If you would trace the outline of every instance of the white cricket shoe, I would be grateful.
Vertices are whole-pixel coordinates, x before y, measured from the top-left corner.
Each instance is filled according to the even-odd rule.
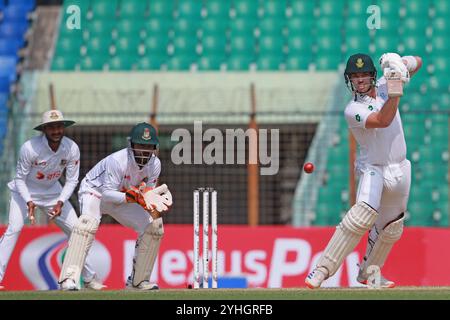
[[[392,281],[387,279],[382,275],[380,275],[380,288],[394,288],[395,286],[395,282]],[[366,277],[361,269],[360,270],[357,279],[358,282],[365,285],[368,285],[368,280],[367,275]]]
[[[126,288],[130,290],[140,290],[144,291],[153,290],[159,290],[159,286],[158,285],[154,283],[150,283],[149,281],[145,281],[141,282],[138,286],[134,286],[132,283],[131,277],[128,277],[126,285]]]
[[[308,288],[313,289],[319,288],[324,280],[327,278],[327,273],[322,269],[324,268],[315,268],[307,277],[305,280],[305,283]]]
[[[85,279],[84,284],[84,288],[87,289],[92,290],[96,290],[98,291],[107,288],[107,286],[103,284],[95,277],[90,281],[88,283]]]
[[[76,284],[74,280],[69,278],[65,279],[60,285],[61,290],[66,291],[78,291],[79,289]]]

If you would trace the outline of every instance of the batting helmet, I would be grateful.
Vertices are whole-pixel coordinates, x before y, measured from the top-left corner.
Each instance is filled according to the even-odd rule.
[[[377,71],[374,65],[373,61],[370,56],[361,53],[357,53],[349,57],[345,70],[344,74],[345,82],[348,87],[350,80],[351,74],[358,73],[371,73],[373,76],[373,85],[375,85],[375,81],[377,76]],[[351,86],[351,90],[354,91],[353,86]]]

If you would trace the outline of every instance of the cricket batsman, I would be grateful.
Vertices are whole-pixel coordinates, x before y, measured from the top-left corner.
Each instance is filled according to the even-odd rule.
[[[69,237],[77,220],[76,212],[68,200],[72,194],[78,183],[80,160],[80,153],[78,145],[72,140],[64,136],[64,128],[73,125],[74,121],[64,119],[62,112],[58,110],[50,110],[43,114],[42,123],[34,128],[43,134],[32,138],[23,144],[20,151],[15,178],[7,184],[11,192],[8,227],[0,241],[0,284],[4,276],[6,268],[27,217],[34,225],[36,208],[40,209],[63,230],[65,234]],[[100,290],[104,287],[97,278],[95,273],[90,265],[88,256],[88,260],[82,271],[84,286],[89,289]],[[59,181],[64,170],[66,179],[63,188]]]
[[[157,182],[161,169],[161,164],[156,154],[159,143],[156,131],[153,126],[144,122],[134,126],[129,135],[127,147],[108,156],[95,165],[87,174],[80,185],[79,196],[81,214],[69,242],[69,247],[61,271],[59,281],[62,290],[80,290],[79,277],[82,268],[99,226],[102,214],[109,214],[122,225],[133,228],[138,234],[133,261],[133,268],[126,284],[127,288],[139,290],[149,290],[158,289],[157,285],[151,284],[150,279],[151,274],[164,232],[161,214],[168,211],[172,204],[172,196],[166,185],[157,186]]]
[[[305,280],[306,285],[312,289],[320,287],[323,281],[335,274],[345,258],[356,246],[366,231],[369,231],[367,249],[359,270],[357,281],[366,285],[369,277],[368,266],[376,266],[381,270],[395,242],[399,240],[403,231],[404,213],[406,209],[409,195],[411,179],[411,163],[406,157],[406,146],[401,119],[398,107],[403,91],[403,86],[422,67],[422,58],[415,56],[400,57],[397,53],[384,53],[379,60],[384,75],[377,81],[377,72],[371,58],[365,54],[357,53],[348,59],[344,75],[346,84],[353,93],[353,100],[345,107],[345,116],[348,126],[359,146],[360,151],[355,162],[355,169],[359,177],[356,203],[347,213],[341,221],[314,269]],[[379,286],[385,288],[393,288],[396,284],[380,275]]]

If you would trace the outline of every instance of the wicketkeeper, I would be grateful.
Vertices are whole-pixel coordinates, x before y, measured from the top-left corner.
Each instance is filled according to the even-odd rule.
[[[380,62],[384,75],[376,82],[377,72],[371,58],[364,54],[354,54],[348,60],[344,74],[346,83],[353,93],[353,100],[345,107],[345,117],[349,127],[359,146],[360,151],[355,164],[355,169],[359,177],[359,182],[356,203],[345,215],[325,249],[315,268],[304,281],[309,288],[318,288],[324,280],[334,275],[347,255],[354,249],[366,231],[370,230],[366,253],[360,266],[357,281],[366,285],[369,277],[368,266],[382,268],[393,245],[402,236],[404,216],[409,195],[411,176],[411,163],[406,157],[406,145],[398,105],[403,92],[403,84],[409,82],[410,76],[417,72],[423,63],[420,57],[408,56],[401,57],[395,53],[387,53],[382,55]],[[396,284],[380,275],[379,287],[391,288]]]
[[[126,285],[130,289],[145,290],[158,289],[157,285],[150,284],[150,277],[164,232],[161,214],[168,211],[172,204],[172,196],[166,185],[156,187],[161,168],[161,164],[155,153],[159,144],[156,130],[149,123],[140,123],[132,128],[128,141],[128,147],[111,154],[102,160],[89,171],[80,186],[79,195],[81,214],[70,239],[69,246],[62,268],[59,281],[62,290],[76,290],[80,289],[79,278],[80,272],[85,262],[85,258],[91,246],[100,223],[102,214],[109,214],[122,225],[133,228],[138,234],[133,262],[132,274],[128,278]]]

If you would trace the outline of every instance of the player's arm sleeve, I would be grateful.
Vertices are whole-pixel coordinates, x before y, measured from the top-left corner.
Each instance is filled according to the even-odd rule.
[[[348,124],[349,128],[365,128],[366,122],[370,114],[374,112],[368,109],[359,107],[355,104],[350,104],[345,110],[345,117]]]
[[[80,156],[80,152],[78,147],[75,143],[70,150],[70,156],[67,164],[66,171],[66,179],[65,184],[57,201],[61,201],[64,203],[69,199],[78,184],[79,180]]]
[[[20,149],[19,158],[17,164],[15,180],[16,187],[19,193],[26,202],[32,201],[32,199],[26,183],[27,176],[29,175],[34,158],[32,152],[27,147],[25,143]]]
[[[126,196],[124,192],[119,192],[122,178],[124,174],[121,169],[119,163],[113,158],[109,158],[105,165],[106,165],[105,179],[104,184],[102,196],[103,201],[106,201],[111,203],[118,204],[126,203]]]
[[[147,186],[151,188],[155,188],[156,187],[158,183],[158,179],[161,172],[161,163],[159,159],[157,157],[155,160],[155,164],[153,168],[153,169],[149,175],[148,179]]]

